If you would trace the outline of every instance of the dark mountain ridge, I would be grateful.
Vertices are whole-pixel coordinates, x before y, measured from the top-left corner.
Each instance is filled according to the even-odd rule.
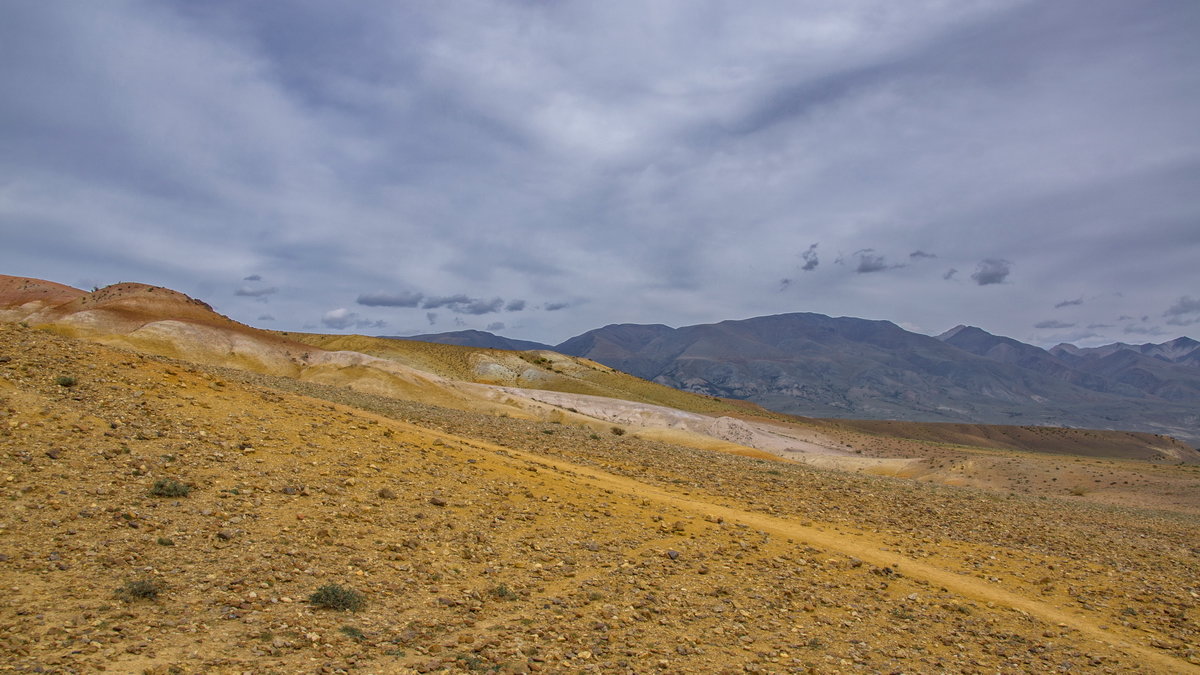
[[[1119,342],[1092,348],[1082,348],[1066,343],[1060,344],[1049,350],[1051,354],[1067,360],[1076,359],[1086,360],[1103,358],[1118,352],[1131,352],[1163,361],[1200,367],[1200,342],[1185,336],[1162,343],[1147,343],[1136,345]]]
[[[512,339],[496,335],[492,333],[478,330],[464,330],[451,332],[408,336],[379,336],[391,339],[395,339],[446,344],[478,348],[499,349],[518,351],[545,350],[554,350],[552,346],[536,342]]]
[[[1061,346],[1046,350],[972,327],[961,325],[935,338],[907,331],[891,322],[807,313],[794,313],[673,328],[663,325],[615,324],[591,330],[551,348],[561,353],[588,358],[640,377],[694,393],[747,400],[780,412],[817,417],[1082,427],[1165,433],[1200,445],[1200,369],[1190,364],[1200,344],[1183,337],[1164,344],[1080,349]],[[437,335],[410,339],[448,341]]]

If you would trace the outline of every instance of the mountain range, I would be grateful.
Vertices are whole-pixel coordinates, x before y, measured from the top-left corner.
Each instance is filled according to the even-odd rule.
[[[958,326],[936,337],[910,332],[890,322],[807,313],[793,313],[674,328],[658,324],[616,324],[594,329],[553,346],[522,340],[518,349],[546,349],[586,358],[648,380],[703,395],[748,400],[775,411],[805,416],[933,422],[961,422],[1138,430],[1171,435],[1200,445],[1200,342],[1184,336],[1161,344],[1132,345],[1121,343],[1086,349],[1064,344],[1048,350],[968,326]],[[477,347],[511,349],[514,341],[480,331],[462,331],[405,338]]]

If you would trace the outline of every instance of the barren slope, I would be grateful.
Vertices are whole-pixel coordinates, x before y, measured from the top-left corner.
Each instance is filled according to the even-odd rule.
[[[590,429],[469,413],[286,378],[206,369],[14,326],[0,326],[0,497],[6,500],[0,551],[0,645],[4,662],[20,670],[150,672],[403,672],[498,670],[502,672],[884,672],[977,671],[1196,672],[1200,564],[1195,518],[1088,506],[817,470],[613,435],[594,437]],[[328,582],[364,592],[367,606],[357,613],[318,609],[304,599]],[[128,581],[147,581],[162,589],[155,600],[120,598],[115,591]],[[161,478],[191,484],[188,496],[154,497],[150,488]]]

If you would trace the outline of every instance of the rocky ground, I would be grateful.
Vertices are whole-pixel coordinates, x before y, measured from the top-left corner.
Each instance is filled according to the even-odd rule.
[[[0,614],[0,668],[18,672],[240,673],[571,672],[1200,672],[1200,518],[1186,513],[1120,508],[1042,496],[939,486],[698,450],[585,428],[458,411],[293,380],[202,367],[6,325],[0,327]],[[309,599],[328,584],[360,594],[366,603],[358,612],[320,607]]]

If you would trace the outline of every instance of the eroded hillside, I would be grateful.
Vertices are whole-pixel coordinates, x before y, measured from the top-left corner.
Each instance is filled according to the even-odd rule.
[[[1200,558],[1195,518],[925,485],[717,453],[558,424],[443,408],[293,379],[215,370],[10,325],[0,327],[0,495],[6,502],[0,548],[0,631],[4,661],[17,670],[151,672],[471,672],[775,672],[1012,671],[1177,672],[1196,669]],[[367,604],[358,613],[321,609],[306,600],[327,583],[362,592]],[[159,480],[189,486],[187,495],[154,496]]]

